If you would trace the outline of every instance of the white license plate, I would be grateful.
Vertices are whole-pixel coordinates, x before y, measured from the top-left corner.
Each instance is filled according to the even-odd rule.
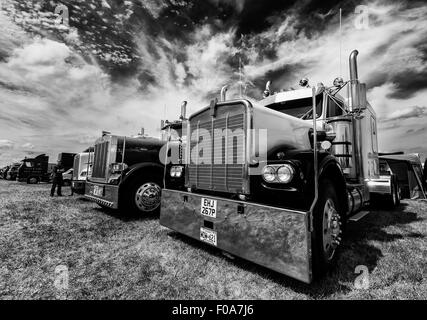
[[[216,232],[212,230],[201,227],[200,230],[200,240],[208,243],[212,245],[217,246],[217,232]]]
[[[216,218],[217,208],[217,200],[215,200],[207,198],[201,198],[201,206],[200,213],[205,216],[213,218]]]
[[[93,195],[96,196],[103,197],[103,190],[104,192],[103,186],[99,186],[95,185],[93,188]]]

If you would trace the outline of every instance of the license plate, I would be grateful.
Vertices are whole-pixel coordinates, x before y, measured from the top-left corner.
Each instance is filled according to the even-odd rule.
[[[217,200],[210,199],[208,198],[201,198],[201,206],[200,213],[205,216],[213,218],[216,218],[217,206]]]
[[[95,185],[93,188],[93,195],[101,197],[104,195],[104,188],[103,186],[99,186]]]
[[[200,240],[208,243],[212,245],[217,246],[217,232],[216,232],[212,230],[201,227],[200,232]]]

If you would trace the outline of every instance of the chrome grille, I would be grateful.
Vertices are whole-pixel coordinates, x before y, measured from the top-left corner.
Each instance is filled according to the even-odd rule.
[[[191,121],[190,144],[190,162],[188,168],[188,181],[190,186],[198,189],[225,192],[242,193],[243,189],[245,173],[245,145],[246,141],[245,128],[245,114],[232,115],[226,114],[219,118],[213,118],[209,121],[200,122],[199,120]],[[206,130],[204,135],[201,130]]]
[[[108,157],[109,147],[109,141],[105,141],[95,145],[94,155],[94,159],[92,173],[92,177],[95,178],[106,178],[106,173]]]

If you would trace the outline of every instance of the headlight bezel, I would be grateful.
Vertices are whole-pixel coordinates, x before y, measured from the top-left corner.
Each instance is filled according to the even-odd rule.
[[[287,163],[284,163],[280,164],[270,164],[263,167],[261,175],[264,181],[264,182],[268,183],[283,184],[288,184],[293,181],[296,171],[295,167],[291,164]],[[288,175],[288,179],[284,179],[279,177],[279,170],[287,170]],[[274,179],[270,178],[271,179],[266,179],[266,175],[265,174],[268,169],[270,173],[270,175],[274,175]]]
[[[170,177],[175,178],[181,178],[183,174],[184,168],[183,166],[179,166],[175,165],[170,168]]]

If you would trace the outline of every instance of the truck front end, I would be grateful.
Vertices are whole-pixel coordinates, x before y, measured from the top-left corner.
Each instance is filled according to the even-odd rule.
[[[312,195],[308,191],[308,186],[305,182],[306,169],[300,160],[291,159],[297,154],[310,154],[309,123],[262,107],[247,100],[231,100],[217,103],[212,102],[210,106],[190,116],[187,132],[185,175],[185,188],[164,188],[162,195],[160,223],[164,226],[190,237],[209,244],[231,254],[245,259],[308,283],[312,281],[310,252],[311,248],[309,205]],[[281,172],[280,177],[275,175],[273,180],[269,181],[264,179],[266,167],[273,167]],[[305,193],[308,198],[302,201],[308,204],[298,207],[290,205],[294,198],[304,197]]]
[[[92,167],[92,173],[90,178],[88,178],[85,184],[85,197],[99,204],[104,207],[118,209],[119,203],[119,185],[122,175],[122,173],[126,166],[123,162],[124,138],[112,135],[104,135],[95,142]]]
[[[91,164],[89,160],[90,158],[90,153],[86,152],[84,153],[80,153],[75,155],[74,160],[73,171],[73,175],[71,183],[71,186],[74,192],[78,194],[85,194],[85,187],[86,181],[88,177],[88,173],[90,169]]]

